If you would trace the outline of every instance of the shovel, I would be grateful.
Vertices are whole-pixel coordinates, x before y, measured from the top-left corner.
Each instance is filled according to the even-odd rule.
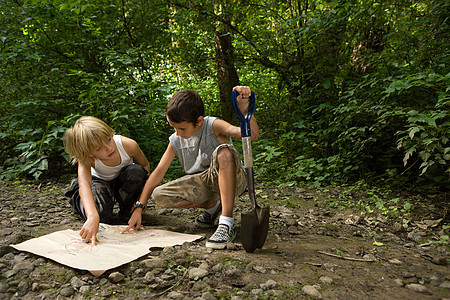
[[[246,116],[243,116],[237,104],[237,98],[238,94],[236,91],[232,91],[231,97],[232,107],[238,118],[240,123],[244,158],[244,166],[246,171],[248,187],[249,197],[251,201],[252,207],[251,211],[241,213],[241,238],[242,244],[246,252],[252,253],[255,249],[263,247],[268,233],[269,225],[269,207],[262,208],[257,204],[255,196],[254,183],[253,161],[252,156],[251,139],[250,120],[255,108],[255,95],[252,90],[249,100],[249,107]]]

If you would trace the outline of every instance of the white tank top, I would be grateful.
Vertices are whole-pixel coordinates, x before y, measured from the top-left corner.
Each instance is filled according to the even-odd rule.
[[[91,167],[91,175],[101,179],[109,181],[115,179],[120,173],[123,167],[133,164],[133,159],[129,157],[122,144],[121,137],[120,135],[114,135],[113,138],[118,150],[121,159],[121,163],[116,166],[106,166],[100,159],[96,158],[94,163],[96,167]]]

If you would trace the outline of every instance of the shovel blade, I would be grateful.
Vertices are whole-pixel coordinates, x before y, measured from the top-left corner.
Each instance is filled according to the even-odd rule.
[[[242,244],[246,252],[252,253],[256,248],[262,248],[265,242],[268,233],[269,225],[269,218],[270,212],[268,207],[260,208],[262,207],[256,207],[254,210],[246,212],[241,212],[241,238]]]

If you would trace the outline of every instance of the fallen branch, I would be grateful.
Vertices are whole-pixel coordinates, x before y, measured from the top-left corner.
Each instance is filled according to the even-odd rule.
[[[186,270],[181,278],[181,279],[178,280],[175,284],[163,291],[155,295],[157,296],[161,296],[166,293],[178,286],[185,278],[188,272],[188,270]]]
[[[377,260],[371,259],[361,259],[357,258],[347,257],[340,255],[326,252],[322,251],[319,251],[319,253],[330,256],[343,259],[346,260],[354,261],[367,262],[373,262]]]

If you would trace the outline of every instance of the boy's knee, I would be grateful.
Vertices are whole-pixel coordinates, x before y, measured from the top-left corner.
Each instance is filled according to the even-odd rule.
[[[226,147],[220,148],[217,153],[217,161],[220,163],[218,164],[229,163],[234,163],[234,159],[232,154],[229,148]]]

